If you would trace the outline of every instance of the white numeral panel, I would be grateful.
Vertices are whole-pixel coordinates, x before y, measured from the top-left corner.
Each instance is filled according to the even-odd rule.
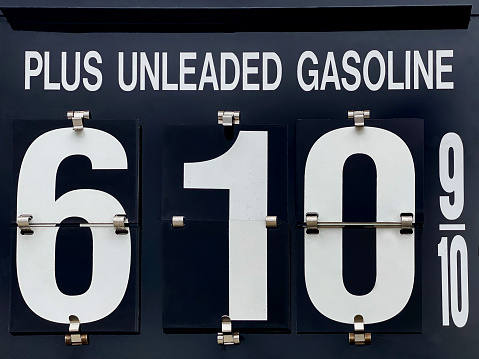
[[[265,226],[265,218],[267,214],[268,135],[267,131],[241,131],[232,147],[224,154],[214,159],[202,162],[184,163],[184,188],[213,189],[229,189],[229,315],[232,320],[267,320],[267,230]]]
[[[380,228],[376,229],[377,267],[377,275],[374,287],[368,294],[358,296],[348,292],[343,283],[342,268],[342,229],[321,228],[318,234],[305,234],[305,278],[308,294],[316,309],[325,316],[337,322],[353,324],[355,315],[359,314],[363,316],[365,325],[385,321],[397,315],[407,304],[411,295],[414,283],[415,268],[414,263],[414,235],[401,235],[399,228]],[[353,154],[364,154],[370,156],[376,165],[377,175],[377,222],[400,222],[400,213],[415,213],[415,171],[413,159],[408,147],[401,138],[387,130],[371,127],[360,128],[348,127],[331,131],[318,139],[311,149],[306,162],[305,175],[304,212],[318,212],[320,221],[335,222],[342,222],[342,183],[344,162]]]
[[[40,317],[53,322],[68,324],[70,315],[76,315],[82,323],[97,321],[107,316],[115,310],[124,296],[129,278],[131,255],[130,234],[117,236],[113,228],[91,228],[93,240],[93,265],[91,284],[87,291],[80,295],[65,295],[58,288],[55,277],[55,247],[57,228],[43,228],[35,227],[33,236],[17,234],[16,259],[18,281],[21,293],[28,307]],[[75,155],[82,155],[88,157],[92,164],[92,169],[127,169],[128,165],[125,151],[119,141],[111,135],[101,130],[86,128],[82,131],[73,131],[70,127],[50,131],[37,138],[29,147],[24,157],[19,175],[17,201],[17,216],[21,214],[32,214],[35,223],[59,223],[69,217],[80,217],[91,223],[111,223],[115,214],[126,213],[121,204],[111,195],[102,191],[90,189],[79,189],[67,192],[55,201],[55,193],[57,170],[63,159]]]

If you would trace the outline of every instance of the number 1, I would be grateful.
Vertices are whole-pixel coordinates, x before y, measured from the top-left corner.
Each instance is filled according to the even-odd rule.
[[[229,189],[229,315],[232,320],[267,320],[267,230],[265,224],[265,218],[267,214],[268,131],[241,131],[232,147],[225,153],[218,157],[207,161],[184,164],[184,188],[213,189]]]

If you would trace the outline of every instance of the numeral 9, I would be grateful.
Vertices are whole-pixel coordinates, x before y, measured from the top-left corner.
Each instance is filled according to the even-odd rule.
[[[464,202],[464,151],[461,139],[456,133],[447,133],[441,140],[439,151],[439,175],[442,188],[448,193],[454,193],[454,200],[451,205],[450,195],[440,196],[440,207],[444,217],[450,220],[455,220],[460,216],[463,210]],[[451,178],[450,174],[450,149],[452,149],[453,163],[453,174]]]

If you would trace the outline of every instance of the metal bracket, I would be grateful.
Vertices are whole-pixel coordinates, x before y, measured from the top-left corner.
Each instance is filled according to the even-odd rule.
[[[30,221],[34,218],[31,214],[23,214],[18,217],[17,218],[17,225],[20,230],[20,234],[23,235],[31,235],[35,232],[31,229],[30,225]]]
[[[306,213],[306,233],[309,234],[318,234],[319,232],[318,219],[319,221],[318,213],[314,212],[310,212]]]
[[[364,324],[363,318],[362,315],[356,315],[354,318],[354,333],[349,333],[349,344],[352,345],[370,345],[371,343],[371,333],[365,333]]]
[[[183,228],[185,226],[184,222],[185,218],[184,216],[173,216],[172,219],[172,227],[175,228]]]
[[[217,338],[217,343],[220,345],[230,345],[239,344],[240,342],[239,333],[237,332],[233,332],[232,329],[232,325],[231,320],[228,316],[224,315],[221,319],[222,325],[222,332],[218,333]]]
[[[73,130],[78,131],[84,130],[83,129],[83,120],[86,119],[90,119],[91,117],[90,111],[68,111],[67,114],[67,119],[72,120],[73,126]]]
[[[225,127],[232,127],[236,124],[240,124],[240,111],[218,111],[218,124],[220,124],[224,126]]]
[[[121,235],[128,234],[128,230],[125,225],[125,224],[127,220],[127,216],[123,214],[118,214],[113,217],[113,224],[115,229],[115,233],[119,235]]]
[[[65,335],[65,344],[70,346],[85,345],[89,344],[88,338],[88,334],[81,334],[80,331],[80,322],[77,316],[73,315],[70,315],[69,318],[70,323],[69,328],[69,333]]]
[[[266,222],[266,228],[270,228],[268,229],[274,228],[278,228],[277,216],[266,216],[265,220]]]
[[[401,226],[400,233],[403,234],[412,234],[413,232],[413,214],[411,213],[401,213],[400,218],[401,216]]]
[[[354,119],[354,123],[356,127],[363,127],[365,124],[365,119],[369,119],[370,117],[370,110],[364,110],[360,111],[348,111],[348,119]]]

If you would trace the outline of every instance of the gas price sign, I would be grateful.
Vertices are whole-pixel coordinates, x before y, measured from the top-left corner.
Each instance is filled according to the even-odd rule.
[[[52,357],[179,358],[368,358],[476,358],[479,352],[476,334],[479,330],[478,185],[479,114],[479,21],[473,6],[439,1],[440,5],[415,4],[335,4],[299,2],[294,9],[275,2],[246,5],[153,3],[141,0],[137,6],[79,1],[75,5],[17,0],[21,4],[0,0],[0,38],[3,46],[0,61],[0,231],[0,340],[6,358]]]

